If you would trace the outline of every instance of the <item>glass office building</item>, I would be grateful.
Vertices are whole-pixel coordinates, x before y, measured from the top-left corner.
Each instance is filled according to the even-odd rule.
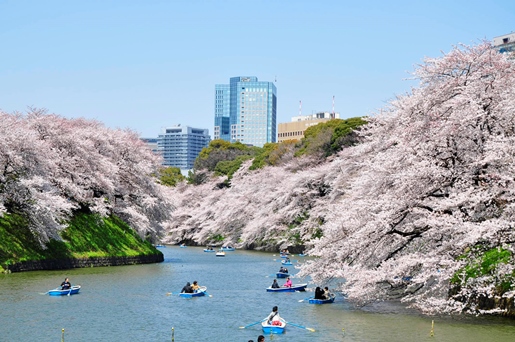
[[[276,86],[271,82],[259,82],[256,76],[240,76],[230,78],[230,84],[221,84],[215,85],[215,110],[214,139],[221,139],[232,142],[238,141],[245,144],[261,147],[266,143],[271,142],[276,142],[276,111],[277,105]]]
[[[183,170],[193,170],[194,162],[201,150],[209,145],[210,138],[208,129],[201,129],[178,125],[165,128],[161,134],[159,135],[157,140],[158,150],[163,157],[163,165],[177,167]]]

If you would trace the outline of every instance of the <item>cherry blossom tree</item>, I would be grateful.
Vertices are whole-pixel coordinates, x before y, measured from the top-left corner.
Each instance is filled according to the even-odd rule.
[[[303,270],[304,274],[311,274],[317,282],[333,277],[346,278],[341,288],[351,299],[361,302],[387,298],[394,288],[405,288],[404,299],[427,311],[474,309],[470,299],[480,293],[487,298],[496,295],[496,279],[514,274],[514,259],[483,278],[460,283],[459,295],[449,299],[450,280],[466,261],[460,258],[470,247],[505,248],[513,254],[514,231],[513,226],[513,191],[514,95],[515,77],[513,63],[486,43],[472,47],[458,47],[440,59],[427,59],[414,73],[420,80],[420,87],[394,101],[367,125],[363,133],[368,142],[344,152],[336,163],[340,165],[341,173],[333,179],[331,187],[343,193],[339,200],[334,200],[317,214],[325,217],[324,237],[313,244],[312,254],[321,257]]]
[[[150,175],[156,171],[161,161],[141,142],[136,133],[126,130],[110,130],[97,121],[81,119],[67,119],[44,111],[35,109],[24,115],[20,113],[9,114],[0,112],[0,133],[3,139],[0,143],[0,212],[22,212],[29,218],[35,236],[43,243],[51,238],[59,238],[58,231],[62,229],[67,219],[77,210],[107,215],[115,214],[125,220],[143,236],[148,234],[158,235],[167,221],[171,208],[163,186],[158,185]]]
[[[250,171],[248,161],[232,176],[231,187],[220,189],[215,186],[224,179],[212,178],[210,182],[196,186],[181,184],[173,192],[174,210],[167,237],[170,242],[188,238],[204,244],[220,237],[244,247],[269,245],[282,246],[306,242],[314,259],[303,266],[299,275],[309,275],[317,284],[340,278],[339,288],[352,301],[362,304],[395,297],[400,297],[427,312],[475,310],[477,296],[488,298],[497,296],[514,297],[513,288],[499,291],[499,283],[514,280],[514,186],[515,78],[513,62],[486,43],[471,47],[459,46],[440,58],[428,58],[413,74],[421,83],[409,93],[398,97],[369,120],[359,133],[362,143],[344,149],[335,157],[322,162],[308,158],[295,158],[283,165]],[[463,276],[472,259],[472,251],[498,250],[504,259],[476,277]]]

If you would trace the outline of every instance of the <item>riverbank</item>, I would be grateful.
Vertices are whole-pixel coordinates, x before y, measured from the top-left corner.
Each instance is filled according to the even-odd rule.
[[[52,239],[43,246],[37,241],[29,228],[29,224],[27,219],[19,215],[6,214],[0,218],[0,239],[2,243],[0,247],[0,271],[7,272],[15,272],[89,267],[112,266],[163,262],[163,254],[148,241],[144,241],[133,229],[120,219],[114,216],[103,218],[97,215],[78,213],[70,221],[66,229],[60,232],[60,240]]]

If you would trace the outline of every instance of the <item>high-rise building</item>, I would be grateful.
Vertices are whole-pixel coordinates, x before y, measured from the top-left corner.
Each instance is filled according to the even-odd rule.
[[[315,114],[302,116],[302,115],[292,117],[291,122],[283,123],[278,123],[278,142],[282,142],[288,140],[300,140],[304,137],[304,133],[306,129],[310,127],[329,120],[336,119],[340,119],[340,114],[338,113],[320,112]]]
[[[256,76],[240,76],[230,78],[230,84],[219,84],[215,85],[215,108],[214,139],[221,139],[232,142],[240,142],[244,144],[262,147],[265,143],[272,142],[276,142],[276,118],[277,98],[275,85],[271,82],[259,82]]]
[[[164,159],[163,164],[165,166],[172,166],[180,168],[182,170],[188,170],[193,169],[194,162],[201,150],[209,145],[210,138],[208,129],[201,129],[178,125],[165,128],[158,137],[158,149]]]

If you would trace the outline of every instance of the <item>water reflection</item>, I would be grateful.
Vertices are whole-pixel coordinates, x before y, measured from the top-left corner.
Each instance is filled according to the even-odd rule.
[[[265,291],[280,266],[280,258],[270,253],[246,251],[227,252],[225,258],[217,258],[211,253],[204,253],[202,248],[190,247],[186,248],[168,247],[160,250],[165,254],[165,262],[159,264],[21,273],[0,276],[0,341],[61,341],[61,329],[65,328],[65,341],[170,341],[173,326],[175,341],[241,341],[256,340],[261,331],[258,325],[243,330],[238,327],[263,319],[276,304],[281,315],[290,322],[314,328],[316,333],[289,325],[285,334],[273,337],[273,341],[423,341],[514,341],[515,324],[512,320],[468,317],[453,318],[443,317],[431,318],[407,311],[401,307],[384,304],[380,307],[354,308],[339,297],[337,303],[329,305],[311,305],[300,301],[312,293],[269,293]],[[187,281],[195,280],[207,287],[211,297],[185,299],[166,293],[179,291]],[[65,277],[69,277],[72,283],[82,285],[81,293],[73,296],[53,297],[39,294],[56,287]],[[430,338],[431,320],[435,321],[435,336]]]

